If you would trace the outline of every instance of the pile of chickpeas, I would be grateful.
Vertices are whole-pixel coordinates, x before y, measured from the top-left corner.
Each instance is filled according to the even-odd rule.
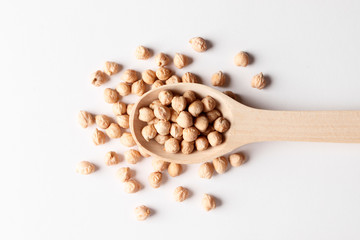
[[[203,151],[207,149],[211,146],[219,146],[223,141],[223,135],[230,127],[230,122],[222,116],[221,112],[216,107],[216,100],[210,96],[199,99],[195,92],[189,90],[180,95],[176,95],[172,92],[167,90],[159,91],[158,99],[154,100],[148,107],[143,107],[139,109],[139,120],[148,123],[141,131],[143,137],[147,142],[153,139],[158,143],[164,146],[164,151],[171,153],[176,153],[181,152],[184,154],[191,154],[195,149],[198,151]]]

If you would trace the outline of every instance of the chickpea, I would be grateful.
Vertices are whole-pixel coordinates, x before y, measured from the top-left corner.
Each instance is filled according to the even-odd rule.
[[[249,57],[247,53],[242,51],[240,52],[236,55],[235,54],[234,61],[235,65],[237,66],[246,67],[248,65],[249,61]]]
[[[199,132],[195,127],[188,127],[190,128],[185,128],[183,131],[183,139],[188,142],[190,142],[195,141],[200,133]]]
[[[188,142],[184,140],[181,143],[181,150],[183,154],[189,154],[193,152],[194,150],[194,142]]]
[[[162,120],[158,121],[158,122],[154,124],[154,126],[158,134],[163,135],[168,135],[170,132],[171,123],[169,121],[163,120]]]
[[[124,191],[127,193],[134,193],[139,191],[141,187],[139,182],[134,179],[130,179],[124,182]]]
[[[133,94],[137,94],[135,95],[141,96],[146,92],[146,88],[145,84],[143,80],[139,80],[135,82],[134,82],[131,87],[131,93]]]
[[[177,123],[183,128],[187,128],[192,126],[193,124],[193,119],[190,113],[185,111],[183,111],[179,113],[179,115],[177,119]]]
[[[118,103],[114,103],[112,107],[113,113],[116,116],[122,115],[126,113],[126,104],[122,102],[116,102]]]
[[[156,79],[156,75],[155,71],[154,71],[150,69],[147,69],[149,70],[145,70],[142,74],[142,77],[143,81],[147,84],[152,84],[154,83]]]
[[[195,119],[194,126],[201,132],[205,132],[207,129],[209,125],[209,122],[206,116],[202,115],[200,116]]]
[[[195,145],[197,150],[200,151],[206,150],[209,146],[209,143],[206,137],[204,136],[202,136],[198,138],[195,141]]]
[[[150,124],[152,125],[148,125],[143,128],[141,132],[143,137],[146,141],[150,141],[151,139],[155,138],[157,133],[155,128],[154,125]]]
[[[195,92],[191,91],[192,90],[189,90],[185,91],[183,95],[185,98],[187,102],[187,104],[190,104],[196,100],[196,96]]]
[[[129,149],[131,150],[126,151],[124,154],[126,162],[130,164],[135,164],[141,159],[141,155],[139,151],[134,149]]]
[[[225,172],[228,166],[228,160],[224,157],[218,157],[213,160],[213,162],[214,168],[217,173],[222,174]]]
[[[183,130],[183,128],[181,127],[176,123],[172,123],[171,126],[170,131],[170,135],[175,138],[179,140],[183,139],[182,138]]]
[[[256,88],[260,90],[266,87],[266,82],[262,72],[258,73],[260,74],[255,75],[252,79],[251,86],[254,88]]]
[[[145,151],[143,147],[139,146],[138,147],[139,151],[141,155],[145,158],[152,156],[150,155]]]
[[[105,115],[96,115],[95,119],[96,123],[97,124],[99,128],[105,129],[109,127],[111,122],[111,118]]]
[[[210,132],[207,136],[209,142],[212,147],[217,146],[221,144],[223,140],[222,138],[222,134],[216,131],[212,131],[214,132]]]
[[[118,169],[116,173],[116,177],[122,182],[124,182],[128,181],[131,177],[131,171],[129,167],[122,167]]]
[[[189,105],[188,110],[189,112],[192,116],[196,117],[200,115],[200,113],[202,113],[204,109],[204,105],[201,100],[197,100],[193,102]]]
[[[207,96],[201,100],[204,106],[203,112],[208,112],[212,110],[216,107],[216,103],[215,99],[210,96]]]
[[[138,73],[134,70],[130,69],[126,69],[128,70],[125,70],[121,77],[121,81],[122,80],[127,83],[133,83],[138,80]]]
[[[91,82],[94,86],[98,87],[105,83],[110,79],[108,75],[105,73],[99,70],[97,71],[91,75]]]
[[[194,50],[198,52],[203,52],[207,50],[207,44],[205,40],[203,38],[199,37],[194,37],[189,40],[189,42]]]
[[[154,118],[154,119],[148,122],[148,125],[153,125],[160,121],[160,119],[156,118]]]
[[[173,72],[169,69],[164,67],[160,67],[158,70],[157,68],[156,75],[159,80],[167,80],[171,77],[172,73]]]
[[[126,129],[129,128],[129,115],[125,114],[123,115],[117,116],[116,118],[117,122],[119,125],[121,127]]]
[[[182,170],[182,166],[180,164],[174,163],[170,163],[168,167],[168,173],[171,177],[175,177],[181,174]]]
[[[182,76],[182,82],[187,83],[198,83],[198,78],[195,74],[188,72],[186,73]]]
[[[139,120],[143,121],[144,122],[148,122],[155,118],[155,117],[154,113],[152,109],[148,107],[143,107],[139,109],[139,117],[138,115]]]
[[[136,59],[141,60],[145,60],[150,58],[151,57],[151,53],[149,49],[143,46],[139,46],[136,48],[135,55]]]
[[[121,68],[121,67],[118,63],[114,62],[107,61],[106,63],[105,61],[104,72],[110,76],[119,72]]]
[[[175,189],[173,194],[175,201],[179,202],[183,202],[185,200],[189,197],[189,190],[181,186],[180,186]]]
[[[214,123],[214,129],[219,132],[222,133],[226,132],[230,127],[230,122],[226,119],[222,117],[220,117],[216,119]]]
[[[124,82],[120,82],[116,87],[116,91],[118,92],[120,96],[126,96],[130,94],[131,92],[131,85],[128,85],[128,84]]]
[[[171,136],[169,135],[162,135],[158,134],[157,136],[156,134],[155,141],[161,145],[164,145],[167,140],[171,138]]]
[[[127,115],[131,115],[132,110],[134,106],[134,104],[128,104],[127,107],[126,111]]]
[[[104,91],[104,98],[105,102],[110,103],[117,103],[115,102],[119,101],[119,96],[118,92],[115,89],[107,88]]]
[[[93,125],[95,121],[95,120],[94,116],[90,113],[85,111],[80,111],[78,115],[78,121],[81,127],[83,128],[87,128],[89,126]]]
[[[163,90],[165,91],[161,91],[158,95],[158,98],[162,105],[166,106],[171,104],[173,97],[174,97],[172,92],[167,90]]]
[[[165,54],[161,52],[162,53],[157,54],[155,57],[155,64],[160,67],[168,65],[170,61],[170,58]]]
[[[107,152],[105,156],[105,164],[109,166],[112,165],[118,164],[120,162],[119,155],[115,152],[113,151],[109,151],[111,152]]]
[[[111,123],[109,127],[105,130],[107,135],[111,138],[119,138],[121,137],[121,133],[122,133],[121,129],[119,125],[115,123]]]
[[[246,159],[244,154],[242,153],[234,153],[229,156],[229,159],[231,166],[236,167],[237,167],[243,164],[244,162],[245,164]]]
[[[181,69],[187,65],[188,64],[188,60],[187,56],[184,55],[179,53],[176,53],[174,57],[174,61],[173,59],[174,64],[177,68]]]
[[[206,113],[207,119],[208,117],[209,123],[210,123],[214,122],[216,119],[222,116],[220,112],[220,111],[217,110],[217,109],[213,109],[215,110],[212,110]]]
[[[92,136],[92,139],[95,145],[101,145],[105,143],[106,141],[106,135],[101,131],[97,129],[96,128]]]
[[[135,215],[137,220],[142,221],[146,219],[150,216],[151,212],[149,208],[143,205],[136,207],[135,210]]]
[[[220,71],[218,71],[218,72],[212,75],[212,77],[211,82],[213,86],[222,86],[224,85],[226,80],[226,76]]]
[[[203,208],[205,211],[209,211],[215,208],[216,208],[216,203],[214,197],[210,195],[206,194],[204,194],[202,200],[202,204]]]
[[[177,122],[177,119],[179,115],[180,114],[173,109],[171,109],[171,114],[170,121],[175,122]]]
[[[164,85],[165,85],[164,81],[160,80],[157,80],[152,84],[151,89],[155,89]]]
[[[180,112],[184,110],[185,110],[185,109],[187,105],[187,103],[185,97],[181,96],[174,96],[171,102],[171,105],[174,110],[179,113]]]
[[[174,138],[169,138],[169,139],[165,141],[164,146],[165,151],[171,153],[176,153],[180,151],[180,149],[179,140],[178,140]]]
[[[212,163],[208,162],[201,164],[199,168],[198,173],[199,177],[202,178],[208,179],[212,178],[214,172],[214,168]]]
[[[153,172],[149,175],[148,179],[150,186],[154,188],[159,188],[162,180],[162,173],[160,172]]]
[[[178,83],[181,83],[182,82],[181,78],[175,75],[173,75],[168,79],[166,81],[166,85]]]
[[[93,163],[86,161],[83,161],[79,162],[76,166],[76,170],[75,168],[76,173],[82,174],[83,175],[87,175],[93,173],[96,169],[95,165]]]
[[[125,146],[128,147],[132,147],[136,145],[136,143],[133,138],[131,134],[132,133],[124,132],[120,138],[120,142]]]
[[[169,108],[165,106],[156,106],[154,109],[154,114],[156,118],[164,120],[169,120],[171,116],[171,113]]]
[[[154,100],[149,106],[149,109],[150,107],[153,111],[154,110],[156,106],[162,106],[161,102],[159,101],[161,100],[156,99],[158,100]]]
[[[169,163],[162,160],[157,159],[153,159],[152,162],[152,164],[154,171],[159,172],[161,172],[168,168]]]

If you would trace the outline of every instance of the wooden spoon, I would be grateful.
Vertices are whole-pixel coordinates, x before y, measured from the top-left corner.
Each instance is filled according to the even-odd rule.
[[[146,93],[141,98],[134,106],[133,111],[130,117],[130,128],[135,141],[146,152],[155,158],[170,162],[185,164],[198,163],[209,161],[217,157],[228,153],[239,147],[249,143],[267,141],[295,141],[318,142],[360,143],[360,111],[277,111],[256,109],[244,105],[236,101],[219,91],[210,87],[204,85],[191,83],[179,83],[164,86],[157,88]],[[163,90],[170,90],[176,94],[182,94],[188,90],[194,91],[198,96],[202,98],[208,95],[212,96],[217,102],[217,107],[222,113],[224,117],[230,121],[231,125],[230,129],[224,134],[225,138],[221,145],[214,147],[210,147],[204,151],[195,151],[188,155],[180,153],[174,154],[165,152],[162,145],[153,140],[146,142],[142,136],[141,131],[146,124],[138,119],[139,111],[141,107],[147,106],[158,97],[158,93]]]

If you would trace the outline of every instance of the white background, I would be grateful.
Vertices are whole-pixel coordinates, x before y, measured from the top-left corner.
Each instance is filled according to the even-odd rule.
[[[193,63],[178,74],[191,71],[200,75],[206,85],[213,73],[221,69],[232,77],[228,88],[238,93],[249,106],[278,110],[360,110],[360,45],[360,1],[350,1],[162,1],[4,1],[0,2],[0,83],[1,124],[0,209],[0,239],[219,239],[360,239],[360,153],[358,144],[296,143],[262,143],[247,145],[241,149],[250,157],[248,163],[241,167],[231,169],[225,174],[205,181],[197,176],[197,166],[191,164],[180,177],[165,180],[164,186],[154,190],[149,187],[146,179],[151,170],[150,159],[145,159],[136,165],[136,177],[146,188],[133,195],[124,194],[121,183],[113,177],[116,169],[127,165],[123,160],[118,166],[108,167],[103,164],[104,154],[111,149],[121,153],[125,150],[117,140],[96,148],[89,138],[94,129],[80,129],[76,119],[79,109],[98,113],[111,114],[111,106],[103,102],[102,94],[105,87],[115,87],[119,80],[119,75],[115,75],[107,85],[96,88],[90,84],[89,74],[102,67],[106,60],[116,60],[126,68],[141,70],[155,67],[152,59],[146,62],[134,60],[134,48],[140,44],[170,54],[181,52],[193,57]],[[201,36],[211,41],[213,47],[204,53],[196,53],[189,47],[188,40],[195,36]],[[88,177],[74,173],[76,163],[82,160],[94,161],[100,169]],[[261,71],[271,78],[271,84],[263,91],[252,89],[249,82],[252,76]],[[146,222],[136,222],[132,211],[138,204],[146,204],[155,212]],[[234,66],[233,57],[240,49],[249,52],[255,61],[245,69]],[[203,212],[200,202],[202,193],[210,193],[218,198],[219,207],[211,212]],[[179,185],[187,186],[193,193],[184,203],[175,203],[172,198],[172,190]],[[132,102],[135,98],[124,98],[124,102]]]

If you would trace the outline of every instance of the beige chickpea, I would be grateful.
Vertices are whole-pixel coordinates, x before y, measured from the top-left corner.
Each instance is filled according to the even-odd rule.
[[[145,47],[140,45],[140,46],[137,47],[135,51],[135,55],[136,59],[141,60],[145,60],[150,58],[151,57],[151,53],[149,49]]]
[[[95,119],[96,123],[99,128],[105,129],[109,127],[111,123],[111,118],[105,115],[96,115]]]
[[[209,211],[215,208],[216,208],[216,203],[214,197],[210,195],[206,194],[204,194],[202,199],[202,203],[201,201],[204,210],[207,211]]]
[[[214,172],[214,168],[212,163],[208,162],[201,164],[198,170],[198,174],[200,178],[203,178],[208,179],[212,178]]]
[[[265,77],[264,79],[263,73],[260,72],[260,73],[256,75],[252,78],[251,85],[254,88],[256,88],[260,90],[264,88],[265,88],[266,84]]]
[[[126,113],[126,108],[127,108],[125,103],[121,102],[116,102],[118,103],[114,103],[112,107],[113,113],[116,116],[122,115]]]
[[[171,126],[170,131],[170,135],[175,138],[179,140],[182,140],[183,128],[181,127],[176,123],[172,123]]]
[[[120,96],[126,96],[130,94],[131,92],[131,85],[128,84],[124,82],[120,82],[116,87],[116,91],[118,92]]]
[[[117,103],[115,102],[119,101],[119,96],[118,92],[115,89],[107,88],[104,91],[104,98],[105,102],[110,103]]]
[[[120,127],[125,128],[125,129],[129,128],[129,115],[125,114],[123,115],[118,116],[117,115],[116,120]]]
[[[188,72],[186,72],[182,77],[182,82],[187,83],[198,83],[198,78],[195,74]]]
[[[236,54],[234,58],[234,62],[236,66],[246,67],[248,65],[249,61],[249,57],[247,53],[242,51],[237,54]]]
[[[170,163],[168,167],[168,173],[171,177],[175,177],[181,174],[182,172],[182,166],[180,164],[174,163]]]
[[[173,59],[174,64],[177,68],[181,69],[187,65],[188,64],[188,60],[187,56],[184,55],[179,53],[176,53],[174,57],[174,61]]]
[[[156,137],[157,132],[154,126],[154,125],[150,124],[152,125],[148,125],[144,127],[143,128],[141,132],[143,137],[146,141],[150,141],[152,139]]]
[[[185,109],[187,105],[187,103],[185,97],[181,96],[174,96],[171,102],[171,105],[174,110],[179,113],[180,112],[184,110],[185,110]]]
[[[162,180],[162,173],[160,172],[153,172],[149,175],[148,179],[149,183],[152,188],[159,188]]]
[[[156,106],[162,106],[161,102],[159,102],[161,101],[157,99],[153,101],[149,106],[150,109],[154,110]]]
[[[235,93],[231,91],[224,91],[223,93],[228,96],[234,99],[235,100],[237,100],[237,97]]]
[[[186,111],[181,111],[183,112],[180,112],[178,117],[177,119],[177,123],[183,128],[187,128],[192,126],[193,124],[193,119],[190,113]]]
[[[229,156],[229,161],[231,165],[231,166],[236,167],[237,167],[245,163],[246,159],[244,154],[242,153],[234,153]]]
[[[169,135],[161,135],[159,134],[155,136],[155,140],[158,144],[163,145],[164,145],[166,141],[170,138],[172,137]]]
[[[109,61],[105,62],[104,68],[104,72],[109,75],[111,76],[112,75],[117,73],[121,70],[121,66],[118,63],[114,62]]]
[[[131,115],[132,110],[134,106],[134,104],[128,104],[127,107],[126,111],[127,115]]]
[[[178,186],[174,191],[173,196],[175,201],[179,202],[183,202],[185,200],[189,197],[189,191],[188,189],[181,186]]]
[[[167,106],[165,105],[170,105],[174,96],[172,92],[167,90],[163,90],[165,91],[160,91],[158,95],[158,98],[162,105]]]
[[[175,122],[176,122],[179,115],[180,114],[173,109],[171,109],[171,114],[170,121]]]
[[[112,165],[118,164],[120,162],[119,155],[115,152],[113,151],[109,151],[111,152],[107,152],[105,156],[105,164],[109,166]]]
[[[169,153],[176,153],[180,151],[180,147],[179,140],[178,140],[174,138],[169,138],[169,139],[165,141],[164,146],[164,150]]]
[[[195,147],[194,146],[194,142],[188,142],[184,140],[181,143],[181,152],[184,154],[189,154],[193,152]]]
[[[135,95],[141,96],[146,92],[146,88],[145,84],[143,80],[139,80],[135,82],[134,82],[131,87],[131,93],[133,94],[137,94]]]
[[[209,143],[206,137],[204,136],[202,136],[198,138],[195,141],[195,146],[198,151],[202,151],[207,149],[209,147]]]
[[[150,155],[145,151],[143,147],[139,146],[138,147],[139,151],[141,155],[145,158],[152,156]]]
[[[222,134],[216,131],[211,131],[213,132],[210,132],[207,136],[209,142],[212,147],[217,146],[221,144],[223,140]]]
[[[228,165],[228,161],[225,157],[221,156],[223,157],[218,157],[213,160],[213,162],[214,168],[217,173],[222,174],[227,170]]]
[[[224,85],[226,81],[226,77],[223,73],[222,71],[218,71],[218,72],[212,75],[211,82],[213,86],[222,86]]]
[[[203,112],[208,112],[212,110],[216,107],[216,103],[215,99],[210,96],[207,96],[201,100],[204,106]]]
[[[121,76],[121,80],[122,80],[127,83],[133,83],[138,80],[138,75],[137,71],[136,71],[132,69],[128,69],[126,70],[125,70],[123,74]]]
[[[85,111],[80,111],[78,115],[78,122],[82,128],[87,128],[89,126],[93,125],[95,121],[95,120],[94,116],[90,113]]]
[[[186,100],[188,105],[195,101],[196,100],[196,96],[195,92],[191,91],[192,90],[188,90],[184,92],[183,96],[184,96]]]
[[[106,141],[106,135],[101,131],[97,129],[95,129],[94,133],[93,131],[92,139],[95,145],[101,145],[105,143]]]
[[[147,84],[152,84],[154,83],[156,79],[156,75],[155,71],[151,70],[152,69],[148,69],[143,72],[142,73],[142,77],[143,81]]]
[[[168,68],[164,67],[160,67],[160,68],[156,70],[156,75],[159,80],[168,80],[172,75],[172,71]]]
[[[152,90],[165,85],[164,81],[160,80],[156,80],[152,85],[151,88]]]
[[[168,65],[170,61],[170,58],[165,54],[161,52],[162,53],[157,54],[155,57],[155,62],[156,66],[162,67]]]
[[[215,130],[221,133],[223,133],[227,131],[230,127],[230,122],[226,119],[222,117],[220,117],[216,119],[213,125]]]
[[[176,75],[172,75],[170,78],[165,81],[166,85],[178,83],[181,83],[182,82],[181,78]]]
[[[121,130],[120,126],[116,123],[111,123],[109,127],[105,130],[107,135],[111,138],[120,138],[121,136],[122,131]]]
[[[141,159],[141,155],[139,151],[134,149],[129,149],[131,150],[126,151],[124,154],[125,159],[127,163],[131,164],[135,164]]]
[[[155,116],[153,110],[151,108],[147,107],[143,107],[139,109],[139,114],[138,119],[144,122],[148,122],[152,120]]]
[[[154,124],[154,126],[158,134],[163,135],[168,135],[170,133],[171,123],[169,121],[163,120],[159,120],[158,122]]]
[[[183,138],[185,141],[190,142],[195,141],[200,133],[197,129],[198,128],[192,127],[188,127],[190,128],[185,128],[183,131]]]
[[[188,110],[189,112],[192,116],[196,117],[200,115],[200,113],[202,113],[204,109],[204,105],[201,100],[197,100],[193,102],[189,105]]]
[[[155,118],[148,122],[148,125],[153,125],[157,123],[157,122],[161,120],[157,118]]]
[[[216,119],[222,116],[220,111],[216,109],[212,110],[206,113],[207,119],[208,117],[209,123],[210,123],[214,122]]]
[[[154,113],[155,117],[161,120],[169,120],[171,116],[171,112],[169,108],[165,106],[159,106],[159,105],[154,108]]]
[[[132,133],[125,132],[125,134],[124,132],[120,138],[120,143],[127,147],[132,147],[136,145],[136,143],[133,138],[131,134]]]
[[[86,175],[90,174],[94,172],[96,168],[94,164],[90,162],[86,161],[83,161],[79,162],[76,166],[76,170],[75,168],[76,173],[83,174],[81,175]]]
[[[134,179],[130,179],[124,182],[124,191],[127,193],[135,193],[139,191],[141,187],[139,182]]]
[[[201,132],[205,132],[207,129],[209,125],[209,122],[206,116],[202,115],[198,117],[197,117],[194,122],[194,126]]]
[[[110,79],[108,75],[105,73],[99,70],[97,71],[91,75],[91,84],[92,84],[97,87],[101,86],[102,85],[108,81]]]
[[[122,182],[124,182],[128,181],[131,177],[131,171],[129,167],[122,167],[118,169],[116,173],[116,177]]]
[[[207,50],[207,44],[205,40],[203,38],[199,37],[194,37],[189,40],[189,42],[194,50],[198,52],[203,52]]]
[[[134,211],[135,213],[136,218],[138,221],[142,221],[146,219],[150,216],[151,212],[149,208],[143,205],[136,207]]]
[[[159,172],[161,172],[167,169],[169,164],[169,163],[162,160],[157,159],[153,159],[152,162],[152,166],[154,170],[154,171]]]

